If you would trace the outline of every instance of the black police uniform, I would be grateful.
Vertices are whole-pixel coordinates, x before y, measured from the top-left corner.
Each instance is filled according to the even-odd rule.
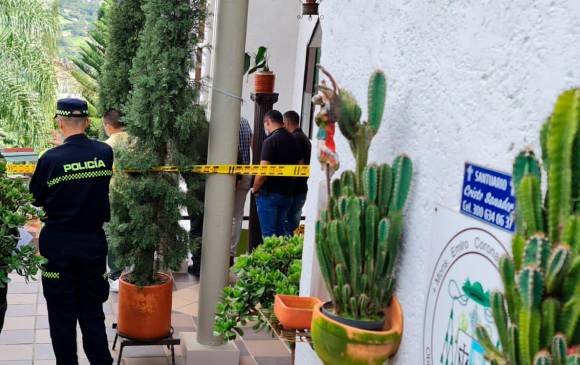
[[[112,175],[113,151],[108,145],[88,138],[82,133],[67,138],[62,145],[49,150],[40,158],[30,184],[30,189],[37,206],[43,207],[45,212],[44,225],[40,235],[40,253],[49,260],[42,275],[44,295],[47,303],[51,337],[58,365],[77,365],[76,325],[78,320],[82,333],[84,350],[91,365],[112,364],[113,360],[109,351],[102,304],[108,299],[109,287],[106,269],[107,245],[103,224],[110,220],[109,191],[109,182]]]

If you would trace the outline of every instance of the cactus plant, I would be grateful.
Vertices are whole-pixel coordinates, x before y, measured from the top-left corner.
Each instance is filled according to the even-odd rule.
[[[540,164],[531,150],[527,149],[519,154],[514,163],[513,178],[517,199],[517,230],[512,243],[513,258],[505,257],[500,259],[499,268],[504,287],[504,292],[493,291],[491,297],[491,308],[499,339],[499,344],[493,344],[484,326],[479,326],[476,334],[485,351],[485,356],[491,363],[511,365],[533,365],[548,364],[559,365],[578,364],[580,357],[580,206],[578,200],[579,173],[577,164],[580,159],[579,124],[580,90],[571,90],[562,94],[557,101],[554,112],[541,131],[542,158],[543,166],[547,173],[548,192],[543,198],[540,187],[541,177]]]
[[[368,122],[361,122],[361,108],[349,92],[341,89],[337,101],[340,105],[331,106],[336,112],[340,131],[347,139],[356,161],[356,171],[346,171],[338,178],[331,182],[331,195],[316,227],[316,248],[322,274],[333,302],[335,313],[342,317],[359,320],[372,320],[382,316],[384,310],[390,303],[395,287],[395,273],[400,250],[403,227],[403,209],[409,193],[413,167],[409,157],[402,155],[396,158],[392,164],[367,164],[369,146],[380,127],[385,105],[386,89],[386,79],[382,71],[375,71],[370,78],[368,98]]]

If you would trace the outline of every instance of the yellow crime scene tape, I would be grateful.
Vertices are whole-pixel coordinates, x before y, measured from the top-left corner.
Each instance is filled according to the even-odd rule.
[[[180,173],[213,174],[240,175],[278,176],[295,177],[308,177],[310,173],[310,167],[306,165],[195,165],[185,170],[175,166],[162,166],[156,167],[146,170],[123,170],[129,173],[142,173],[146,172],[155,173],[167,172]],[[6,166],[6,172],[9,174],[30,174],[34,173],[36,164],[20,164],[8,163]]]

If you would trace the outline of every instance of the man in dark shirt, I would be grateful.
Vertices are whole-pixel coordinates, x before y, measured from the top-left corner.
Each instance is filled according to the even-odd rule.
[[[83,347],[90,364],[109,365],[114,363],[109,351],[105,327],[105,317],[102,305],[108,298],[109,287],[106,269],[107,244],[102,225],[110,219],[109,192],[109,183],[112,175],[113,151],[108,145],[87,138],[84,133],[89,124],[87,103],[77,99],[63,99],[58,101],[56,119],[65,139],[63,144],[45,152],[39,160],[30,183],[30,190],[37,206],[44,208],[44,226],[40,235],[40,253],[49,260],[42,274],[43,291],[47,304],[51,338],[57,364],[78,365],[76,334],[77,321],[80,326],[83,336]]]
[[[257,209],[263,237],[290,235],[285,226],[286,217],[292,203],[292,196],[294,184],[294,177],[275,177],[255,176],[252,192],[256,197]],[[300,162],[299,151],[294,137],[284,127],[282,114],[276,110],[272,110],[264,116],[264,127],[268,136],[264,141],[261,152],[261,165],[295,165]]]
[[[286,222],[286,232],[291,234],[297,229],[300,224],[302,214],[302,210],[306,200],[308,188],[308,177],[300,178],[295,179],[293,194],[292,203],[287,215]],[[300,128],[300,117],[296,111],[289,111],[284,114],[284,126],[292,134],[296,141],[298,147],[300,160],[306,165],[310,165],[311,149],[311,143],[307,136]]]

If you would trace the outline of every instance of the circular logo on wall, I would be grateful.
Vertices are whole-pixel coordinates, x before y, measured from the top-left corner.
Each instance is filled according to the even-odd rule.
[[[505,247],[495,235],[483,228],[474,227],[461,230],[448,240],[437,257],[432,258],[437,260],[430,276],[424,320],[423,337],[423,364],[428,365],[482,365],[487,364],[483,356],[483,350],[475,336],[475,327],[480,324],[486,326],[494,342],[498,340],[491,313],[489,294],[493,289],[501,289],[502,285],[498,269],[499,259],[508,253]]]

